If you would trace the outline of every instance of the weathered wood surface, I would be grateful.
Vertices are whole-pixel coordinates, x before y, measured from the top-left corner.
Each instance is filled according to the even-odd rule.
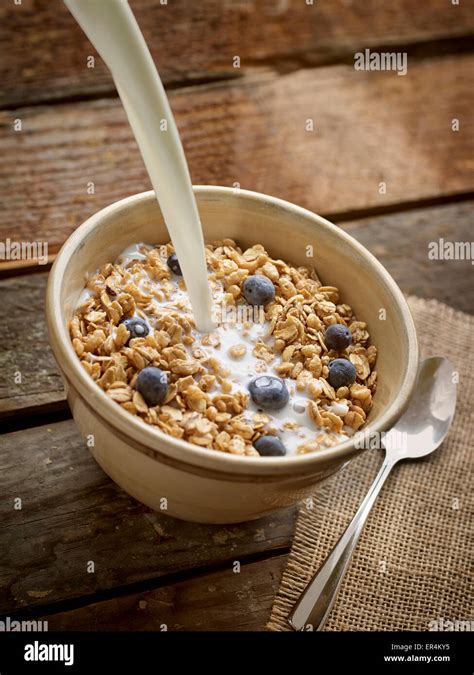
[[[182,135],[194,184],[235,185],[275,195],[329,216],[395,208],[396,204],[448,198],[468,192],[472,187],[472,160],[474,136],[469,126],[474,57],[462,56],[433,59],[412,64],[404,78],[393,72],[360,72],[347,65],[312,69],[275,77],[271,75],[175,91],[170,97]],[[4,206],[0,214],[0,239],[47,241],[52,248],[63,242],[81,221],[108,203],[151,186],[120,102],[105,99],[73,104],[40,106],[0,112],[0,140],[3,150],[0,180],[4,186]],[[451,119],[460,119],[460,131],[452,131]],[[22,119],[22,131],[14,131],[13,119]],[[314,131],[306,131],[307,120],[314,120]]]
[[[260,520],[240,525],[210,526],[179,521],[151,510],[131,498],[106,476],[89,454],[72,420],[1,435],[0,477],[0,614],[45,604],[49,605],[115,589],[136,591],[135,583],[161,579],[187,571],[219,566],[231,569],[235,560],[242,562],[257,554],[279,553],[289,548],[294,526],[295,508],[288,509]],[[88,560],[94,562],[95,573],[87,573]],[[15,498],[22,499],[21,510],[15,510]]]
[[[469,125],[474,57],[467,54],[467,37],[474,31],[474,17],[467,2],[432,0],[428,3],[335,0],[311,5],[293,0],[204,0],[195,4],[184,0],[130,0],[171,97],[195,184],[236,185],[280,196],[335,219],[380,258],[406,293],[436,298],[465,311],[474,312],[471,261],[429,261],[427,243],[438,240],[471,241],[472,135]],[[49,412],[68,414],[61,381],[48,344],[42,308],[47,274],[42,272],[0,280],[2,311],[0,343],[0,432],[30,424],[26,430],[0,434],[0,614],[46,614],[51,629],[158,630],[166,623],[168,630],[262,630],[266,622],[293,533],[295,508],[249,524],[222,527],[184,523],[153,512],[126,495],[98,467],[83,444],[71,420],[31,428]],[[23,0],[20,5],[6,1],[0,8],[1,79],[0,122],[2,205],[0,212],[0,240],[47,241],[51,258],[78,224],[105,204],[150,187],[146,173],[108,71],[60,0]],[[394,47],[408,53],[408,74],[402,78],[391,72],[358,72],[353,69],[353,54],[368,47],[380,51]],[[30,261],[0,261],[0,275],[8,276],[29,268]],[[234,560],[242,562],[240,575],[231,571]],[[460,131],[452,131],[452,119],[460,120]],[[95,55],[95,68],[86,67],[90,55]],[[87,573],[87,562],[95,563],[95,573]],[[21,120],[22,131],[14,131],[14,120]],[[307,120],[313,120],[314,131],[306,131]],[[23,509],[13,508],[19,496]],[[87,194],[90,181],[96,193]]]
[[[50,411],[64,406],[64,392],[61,378],[49,345],[44,312],[44,305],[47,273],[40,273],[15,277],[0,281],[0,293],[3,319],[0,331],[0,419],[20,411],[25,416],[32,412]]]
[[[474,268],[471,260],[431,260],[428,256],[429,245],[442,239],[453,242],[471,242],[473,238],[473,223],[474,201],[467,201],[462,203],[397,213],[395,214],[362,219],[341,223],[344,230],[364,244],[386,267],[405,293],[425,298],[434,298],[446,304],[470,314],[474,314]]]
[[[208,574],[147,591],[107,600],[64,612],[43,616],[42,620],[48,620],[48,630],[113,631],[158,631],[162,630],[175,631],[262,631],[268,621],[274,597],[287,559],[286,554],[260,561],[242,565],[239,573],[235,573],[231,567]]]
[[[373,0],[350,2],[339,0],[309,3],[294,0],[203,0],[196,2],[173,0],[164,5],[157,0],[132,0],[131,4],[165,83],[189,82],[224,77],[237,77],[260,65],[269,65],[281,70],[346,58],[350,62],[358,49],[449,39],[467,35],[474,30],[474,17],[466,1],[456,6],[446,0],[432,0],[428,3],[399,0],[395,3],[383,3]],[[2,83],[0,106],[102,94],[115,91],[110,75],[81,30],[60,0],[23,0],[19,6],[12,1],[3,3],[0,12],[0,42],[2,49],[0,76]],[[95,68],[87,68],[87,58],[95,54]],[[234,67],[234,56],[240,56],[240,69]]]
[[[474,313],[474,287],[472,283],[472,266],[470,261],[433,261],[428,259],[428,244],[441,238],[453,241],[470,241],[472,237],[472,224],[473,200],[457,204],[416,210],[342,223],[339,225],[371,250],[387,268],[405,293],[438,300],[469,313]],[[41,273],[0,280],[0,294],[2,298],[3,317],[0,327],[0,373],[0,420],[19,413],[23,415],[60,409],[66,406],[60,376],[49,346],[44,317],[44,299],[47,273]],[[16,381],[18,372],[21,376],[21,382]]]

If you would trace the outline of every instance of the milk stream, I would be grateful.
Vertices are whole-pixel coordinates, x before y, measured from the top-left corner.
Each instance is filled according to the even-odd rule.
[[[210,332],[214,326],[212,319],[212,299],[207,276],[203,235],[186,159],[175,122],[164,88],[138,25],[126,0],[116,0],[112,2],[93,0],[63,0],[110,70],[129,120],[155,192],[172,242],[179,260],[197,329],[202,332]]]

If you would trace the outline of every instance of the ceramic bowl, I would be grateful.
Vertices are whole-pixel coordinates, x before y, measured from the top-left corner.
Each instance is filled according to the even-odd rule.
[[[253,519],[295,503],[311,494],[316,484],[336,471],[360,451],[352,438],[335,447],[304,455],[281,457],[245,457],[204,449],[167,435],[156,428],[145,424],[109,399],[84,370],[72,347],[68,332],[68,324],[88,274],[116,258],[121,251],[134,242],[163,243],[170,240],[153,191],[126,198],[103,209],[84,222],[67,240],[57,257],[50,274],[47,292],[46,313],[51,344],[63,378],[69,404],[76,423],[96,461],[113,480],[132,496],[152,508],[186,520],[215,523],[230,523]],[[211,186],[197,186],[195,190],[206,242],[230,236],[243,248],[260,242],[272,255],[297,265],[313,264],[323,284],[338,286],[343,301],[351,305],[359,318],[367,323],[372,341],[378,348],[378,386],[366,427],[375,433],[390,429],[406,406],[415,385],[418,360],[417,340],[413,321],[402,293],[382,265],[364,247],[336,226],[312,212],[276,198],[250,191]],[[308,246],[312,247],[313,258],[307,258]]]

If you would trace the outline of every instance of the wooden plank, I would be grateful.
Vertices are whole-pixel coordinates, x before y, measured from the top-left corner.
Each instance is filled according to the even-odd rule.
[[[77,609],[41,616],[41,620],[46,620],[50,631],[66,630],[97,631],[184,631],[262,631],[268,621],[274,597],[278,589],[280,578],[287,560],[286,554],[265,560],[242,565],[239,573],[234,573],[230,566],[223,570],[171,584],[163,587],[91,604]]]
[[[1,437],[0,476],[0,614],[87,596],[117,588],[135,590],[133,585],[146,580],[154,580],[191,570],[201,570],[211,565],[227,565],[263,553],[277,553],[289,548],[296,510],[292,508],[260,520],[240,525],[214,526],[186,523],[152,511],[127,495],[103,473],[85,447],[72,420],[6,434]],[[87,573],[88,560],[95,563],[95,573]],[[22,510],[15,510],[15,497],[22,500]]]
[[[382,262],[400,286],[405,294],[426,298],[434,298],[455,308],[470,314],[474,314],[474,289],[473,278],[474,268],[471,260],[430,260],[428,256],[429,245],[442,239],[454,242],[470,242],[474,239],[472,222],[474,201],[465,201],[458,204],[424,209],[344,222],[343,229],[362,243]]]
[[[472,160],[474,136],[469,127],[474,57],[432,59],[411,65],[405,78],[390,72],[360,72],[348,66],[303,70],[286,76],[243,79],[238,83],[192,88],[173,93],[171,101],[179,123],[194,182],[239,186],[279,196],[327,215],[375,209],[392,209],[397,205],[464,194],[472,188]],[[0,141],[4,150],[0,172],[4,188],[4,207],[0,214],[0,239],[43,241],[56,247],[90,214],[117,199],[149,188],[149,182],[121,105],[113,99],[73,104],[28,108],[0,113]],[[451,131],[451,119],[460,119],[460,131]],[[14,131],[13,119],[22,119],[22,131]],[[306,131],[307,119],[314,120],[314,131]]]
[[[64,391],[61,378],[49,345],[44,314],[44,303],[47,273],[41,273],[15,277],[11,279],[0,281],[3,315],[7,319],[0,329],[0,341],[2,345],[0,352],[0,419],[21,411],[23,416],[40,411],[46,412],[65,407]]]
[[[472,266],[470,261],[430,261],[427,254],[429,242],[443,238],[452,241],[472,241],[472,215],[474,200],[451,205],[423,209],[341,223],[342,227],[375,254],[390,272],[405,293],[438,300],[469,313],[474,313],[474,288],[472,282]],[[0,325],[0,342],[3,346],[0,356],[0,370],[3,374],[0,384],[0,420],[19,414],[23,415],[60,409],[65,407],[63,388],[47,338],[43,307],[47,274],[42,273],[0,280],[0,293],[2,297],[3,319]],[[16,381],[18,371],[21,375],[21,382]]]
[[[428,3],[414,3],[410,0],[399,0],[395,3],[382,3],[372,0],[355,3],[339,0],[328,3],[316,1],[311,5],[293,0],[225,0],[203,0],[199,2],[176,0],[163,4],[158,0],[132,0],[131,5],[166,83],[236,76],[249,71],[255,65],[277,62],[279,68],[291,68],[303,64],[314,64],[352,56],[360,48],[453,38],[469,34],[474,28],[474,17],[465,1],[456,6],[445,0],[432,0]],[[24,0],[20,3],[3,3],[0,13],[0,42],[3,48],[0,70],[2,85],[1,106],[99,94],[114,91],[113,83],[103,63],[62,3],[45,0]],[[94,68],[87,67],[87,58],[96,55]],[[241,58],[240,70],[233,67],[234,56]]]

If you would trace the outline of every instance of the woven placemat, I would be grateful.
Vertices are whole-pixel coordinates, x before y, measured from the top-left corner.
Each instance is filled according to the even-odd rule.
[[[474,417],[474,361],[472,354],[474,339],[474,318],[435,301],[410,297],[409,302],[418,331],[422,358],[433,355],[447,355],[460,375],[456,416],[448,437],[440,449],[430,456],[417,462],[404,462],[395,467],[370,514],[325,629],[330,631],[417,630],[434,630],[437,625],[449,631],[451,621],[474,621],[471,578],[472,543],[470,539],[473,500],[470,469],[472,465]],[[334,545],[353,516],[377,472],[383,455],[377,451],[369,451],[355,459],[315,491],[312,511],[302,506],[299,513],[292,548],[267,628],[278,631],[290,630],[286,618],[298,597]]]

